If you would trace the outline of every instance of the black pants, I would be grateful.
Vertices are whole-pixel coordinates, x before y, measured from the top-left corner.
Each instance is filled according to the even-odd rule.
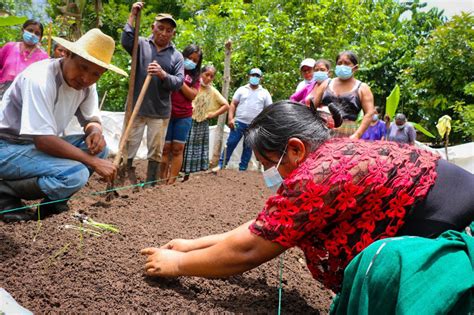
[[[408,235],[434,238],[447,230],[455,230],[460,231],[474,221],[474,175],[459,167],[444,160],[439,160],[436,170],[437,172],[437,179],[424,200],[418,203],[406,218],[406,222],[396,235]]]

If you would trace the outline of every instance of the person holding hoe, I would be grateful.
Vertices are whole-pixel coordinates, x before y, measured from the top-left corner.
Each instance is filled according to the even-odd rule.
[[[429,307],[431,314],[446,314],[463,295],[467,294],[466,305],[470,306],[469,294],[474,286],[472,263],[474,256],[474,239],[470,236],[462,237],[460,232],[474,220],[474,196],[470,190],[458,187],[474,187],[474,175],[428,151],[392,142],[331,137],[331,132],[316,109],[288,101],[280,101],[266,108],[248,126],[245,139],[265,169],[263,176],[266,184],[277,193],[269,197],[262,211],[252,220],[229,232],[191,240],[175,239],[159,248],[145,248],[140,252],[146,256],[145,273],[150,276],[167,277],[187,276],[220,277],[238,274],[256,267],[297,245],[304,252],[308,267],[314,278],[337,294],[346,285],[345,268],[364,249],[378,240],[409,245],[410,251],[417,247],[421,255],[408,257],[408,262],[397,258],[416,253],[397,251],[389,244],[376,251],[384,257],[395,257],[389,262],[392,269],[384,271],[382,263],[367,276],[373,279],[386,272],[379,282],[368,285],[378,287],[379,299],[369,301],[383,305],[389,303],[384,297],[392,288],[383,284],[389,282],[398,285],[404,293],[411,292],[410,302],[416,303],[416,297],[424,302],[416,307]],[[329,108],[337,125],[343,121],[335,105],[330,104]],[[448,230],[454,231],[444,240],[429,240]],[[423,294],[410,279],[411,274],[420,281],[418,287],[432,292]],[[436,280],[450,279],[450,289],[446,290]],[[397,291],[390,292],[391,302],[396,305]],[[395,241],[393,236],[417,236]],[[430,308],[437,299],[439,309]],[[399,300],[405,306],[411,306],[405,300]],[[423,273],[438,276],[425,278]],[[363,275],[370,271],[366,266]],[[393,312],[374,312],[382,314]]]
[[[137,67],[135,79],[135,87],[142,86],[148,73],[152,75],[152,80],[143,101],[137,117],[134,122],[128,143],[128,155],[127,168],[131,169],[146,126],[147,130],[148,165],[146,179],[147,186],[154,186],[159,175],[165,139],[171,114],[171,92],[180,90],[184,81],[184,58],[171,41],[175,35],[177,23],[170,14],[160,13],[155,18],[155,22],[151,25],[152,35],[146,38],[139,37],[138,44]],[[144,6],[144,2],[135,2],[132,7],[131,12],[122,34],[122,45],[128,53],[132,55],[133,44],[135,35],[133,26],[139,12]],[[134,89],[133,104],[138,98],[140,89]]]
[[[44,202],[59,201],[40,206],[42,215],[60,212],[67,209],[67,199],[86,184],[91,173],[95,171],[105,180],[110,181],[115,177],[117,169],[111,161],[106,160],[107,154],[106,144],[102,131],[97,92],[95,84],[106,70],[111,70],[127,77],[126,72],[112,65],[111,61],[115,46],[114,40],[97,29],[92,29],[75,42],[54,37],[55,41],[68,49],[63,59],[48,59],[34,63],[17,76],[5,94],[0,111],[0,219],[9,222],[37,219],[38,213],[29,208],[16,211],[7,211],[22,207],[21,199],[30,200],[44,198]],[[85,135],[60,136],[75,115],[83,127]]]

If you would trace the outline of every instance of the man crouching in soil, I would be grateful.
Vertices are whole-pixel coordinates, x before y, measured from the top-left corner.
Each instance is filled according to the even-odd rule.
[[[108,182],[116,176],[117,168],[110,161],[106,160],[107,154],[106,144],[102,132],[96,87],[95,83],[107,69],[126,76],[124,71],[110,64],[115,46],[114,40],[97,29],[92,29],[75,42],[53,37],[53,39],[68,50],[64,58],[44,60],[33,64],[19,74],[4,95],[0,111],[0,219],[7,222],[36,219],[38,214],[30,208],[12,211],[7,211],[22,207],[21,199],[33,200],[43,198],[43,202],[60,201],[42,205],[40,211],[41,215],[57,213],[67,210],[67,199],[86,184],[90,175],[95,171]],[[85,135],[60,136],[75,114],[84,130]]]

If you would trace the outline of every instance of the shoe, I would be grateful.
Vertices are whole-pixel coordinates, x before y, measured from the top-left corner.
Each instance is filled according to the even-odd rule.
[[[39,211],[42,216],[45,215],[57,214],[68,211],[70,209],[68,205],[68,200],[65,200],[54,202],[48,198],[44,198],[46,199],[43,199],[40,206],[39,207]]]
[[[157,174],[160,168],[160,163],[152,160],[148,161],[147,169],[147,173],[144,188],[147,188],[155,186],[157,182],[156,183],[157,178]]]
[[[25,207],[21,200],[22,199],[32,200],[46,197],[39,187],[37,182],[37,178],[26,178],[28,179],[10,180],[0,180],[0,210],[10,210]],[[4,213],[0,215],[0,219],[6,222],[13,222],[33,220],[37,219],[38,215],[37,211],[29,208],[22,209]]]
[[[7,223],[12,223],[16,222],[34,220],[38,218],[37,211],[30,208],[26,208],[22,209],[16,210],[9,212],[7,212],[0,214],[0,220],[1,220]],[[25,207],[21,200],[7,195],[2,194],[0,197],[0,208],[2,211],[15,209]]]

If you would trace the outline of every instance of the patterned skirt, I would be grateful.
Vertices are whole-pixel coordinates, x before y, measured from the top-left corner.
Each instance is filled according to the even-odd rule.
[[[333,137],[349,137],[356,132],[359,126],[357,122],[349,120],[344,120],[344,121],[340,127],[338,128],[333,129],[334,133]]]
[[[208,170],[209,166],[209,124],[207,119],[201,122],[197,122],[193,119],[191,130],[187,140],[185,148],[183,161],[182,170],[185,174],[189,174],[195,172],[204,171]]]

